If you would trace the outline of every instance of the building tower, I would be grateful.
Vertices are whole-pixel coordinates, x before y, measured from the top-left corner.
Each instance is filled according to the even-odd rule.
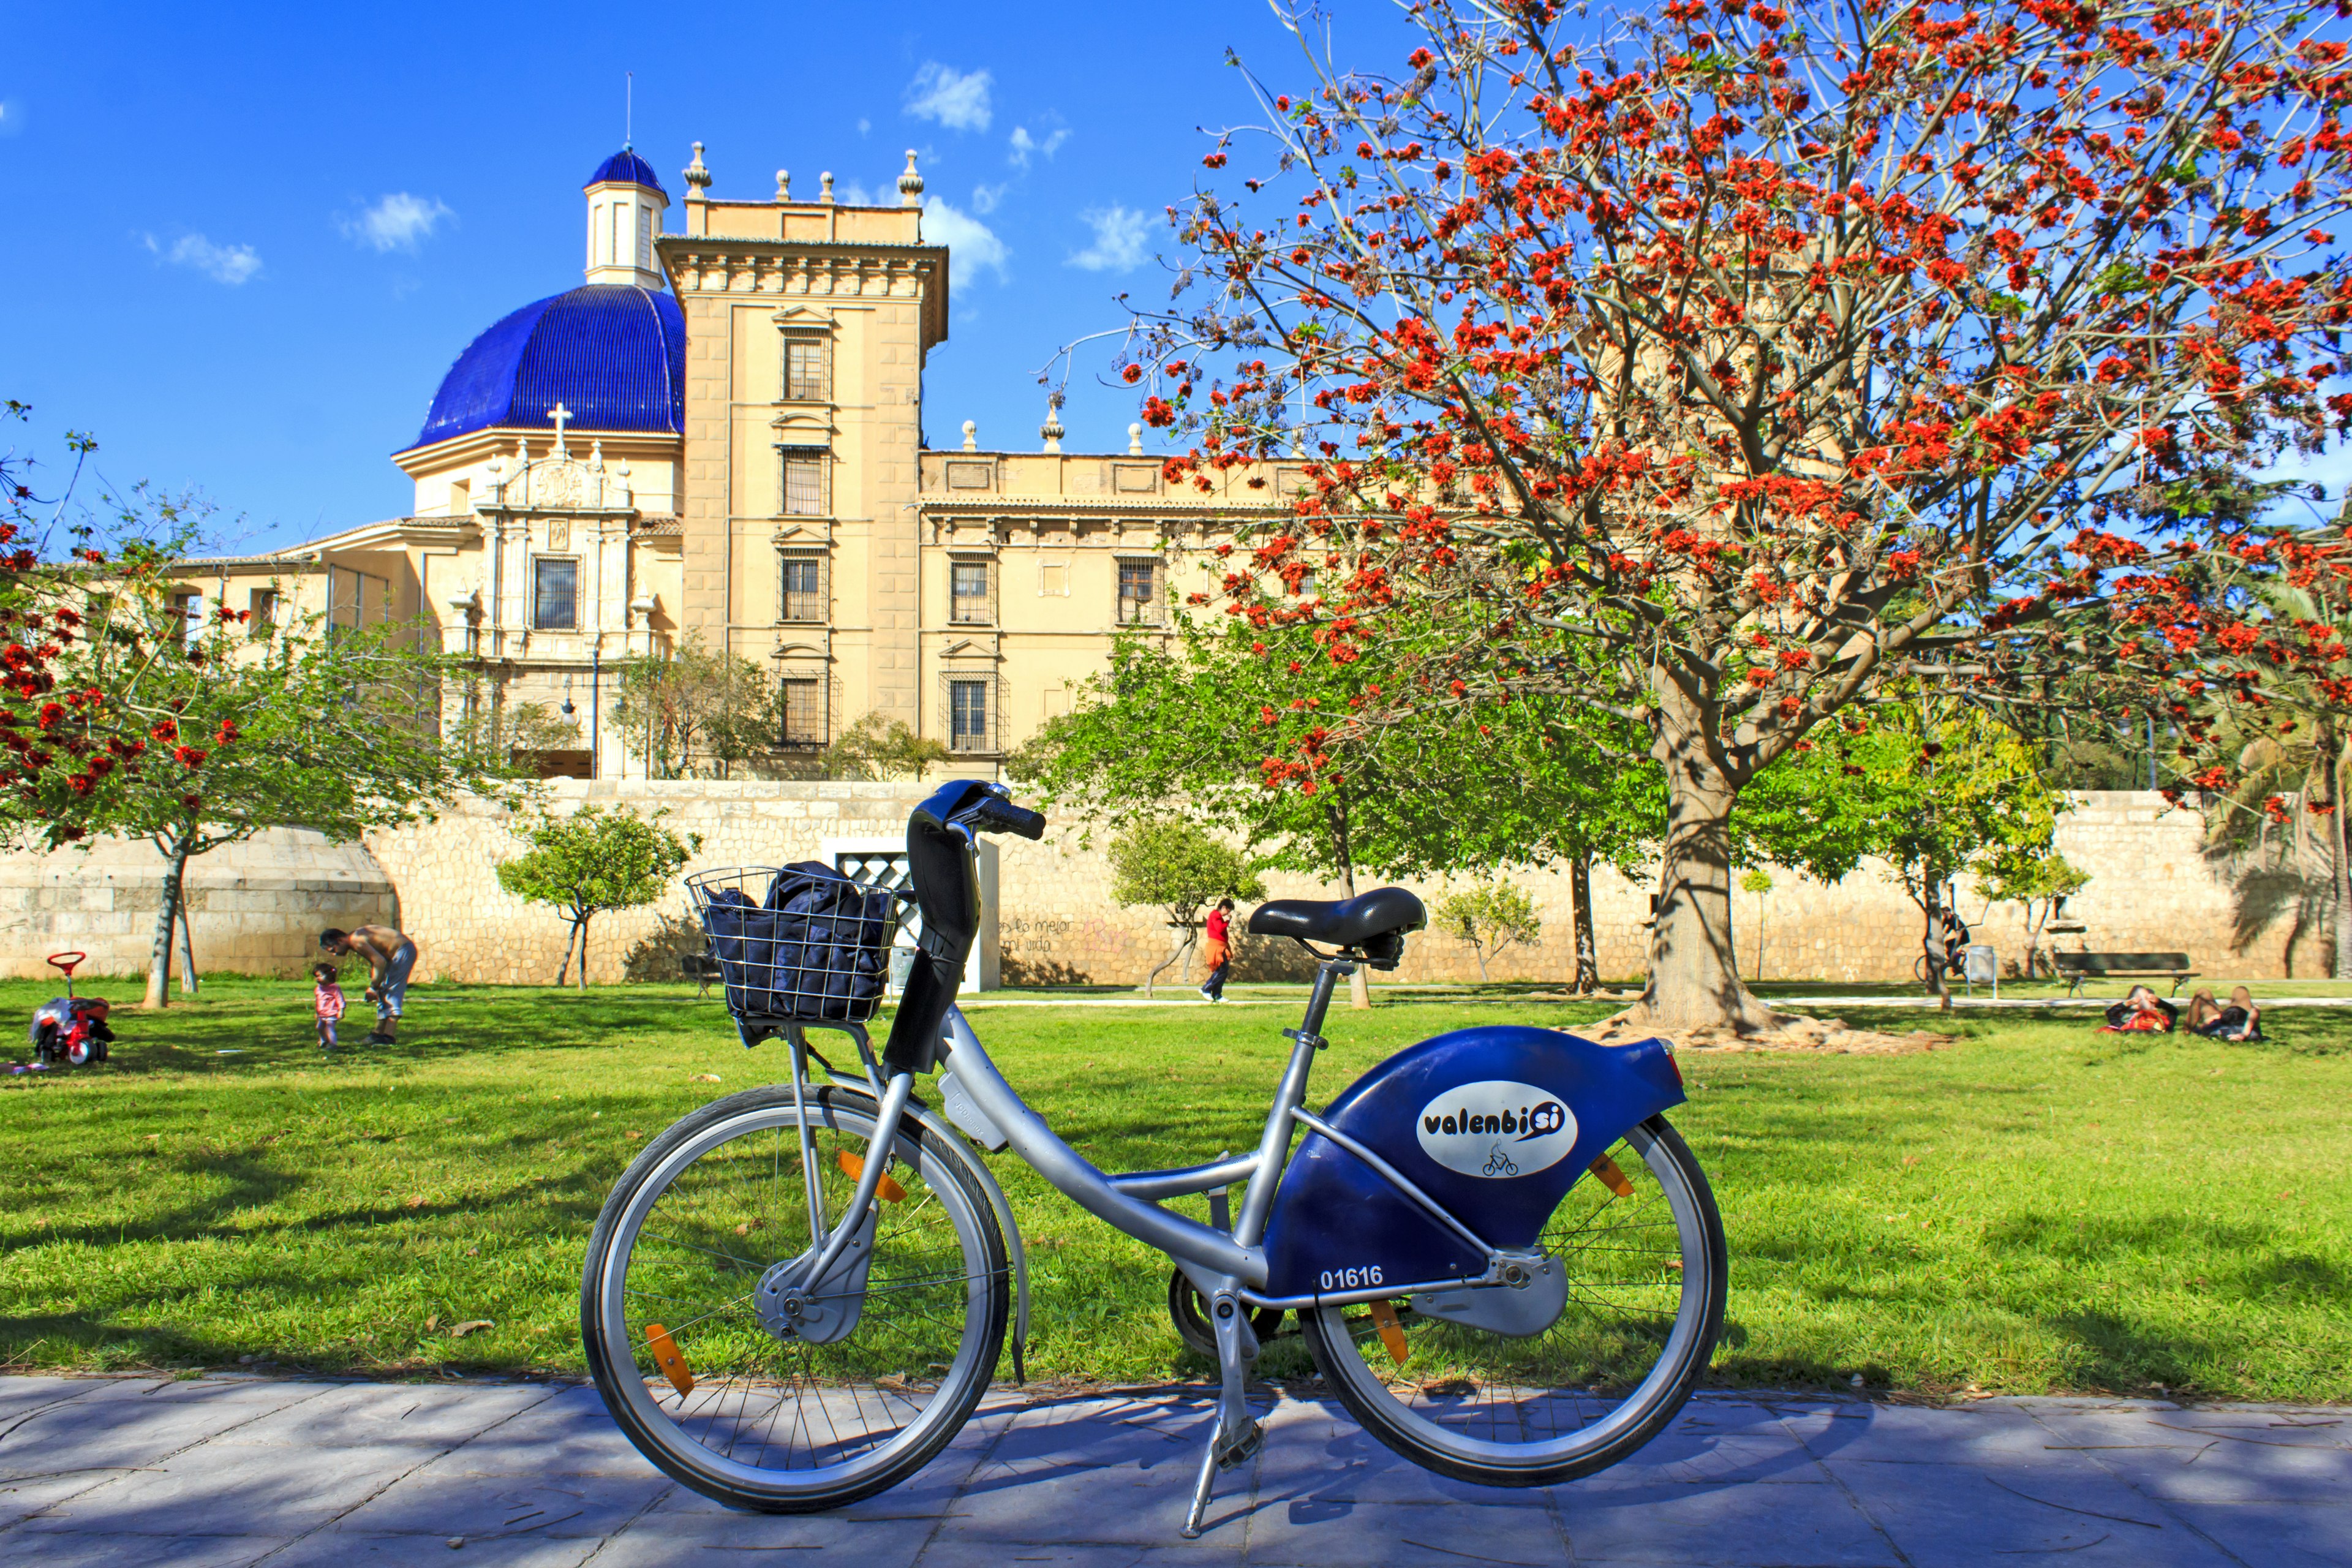
[[[661,232],[668,198],[650,166],[625,146],[595,169],[585,187],[588,225],[585,278],[589,284],[619,284],[660,290],[665,282],[656,264],[654,245]]]

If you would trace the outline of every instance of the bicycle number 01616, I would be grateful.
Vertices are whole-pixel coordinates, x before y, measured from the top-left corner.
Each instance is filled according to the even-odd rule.
[[[1320,1288],[1325,1290],[1360,1289],[1383,1284],[1381,1268],[1378,1266],[1323,1271],[1320,1277]]]

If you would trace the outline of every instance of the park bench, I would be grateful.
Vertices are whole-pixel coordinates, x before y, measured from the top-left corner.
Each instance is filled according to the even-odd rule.
[[[2068,994],[2072,997],[2084,982],[2094,979],[2169,979],[2172,994],[2176,995],[2180,984],[2196,975],[2186,952],[2104,952],[2059,951],[2053,954],[2059,973],[2068,981]]]
[[[718,960],[706,952],[683,952],[678,957],[682,977],[698,983],[698,995],[706,995],[711,984],[722,978]]]

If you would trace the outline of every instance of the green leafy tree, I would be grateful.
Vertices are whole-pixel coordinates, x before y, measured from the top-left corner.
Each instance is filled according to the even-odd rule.
[[[658,900],[702,842],[698,835],[681,836],[659,824],[665,810],[645,818],[625,806],[609,813],[589,805],[566,817],[541,813],[528,834],[532,848],[497,868],[500,887],[524,900],[555,905],[570,915],[572,928],[555,984],[563,984],[576,949],[579,960],[577,986],[585,988],[590,921],[596,913],[639,907]]]
[[[617,664],[612,722],[629,754],[645,763],[651,777],[677,778],[702,773],[724,779],[743,764],[772,752],[782,732],[782,686],[751,659],[713,648],[690,635],[669,656],[633,655]]]
[[[2062,903],[2089,883],[2091,876],[2072,865],[2052,847],[2027,845],[2007,847],[1994,854],[1981,873],[1980,889],[1990,903],[2017,903],[2021,907],[2027,926],[2026,979],[2043,972],[2055,978],[2056,963],[2041,951],[2042,931]]]
[[[1317,780],[1311,789],[1273,788],[1261,773],[1265,732],[1281,721],[1273,701],[1283,667],[1330,672],[1305,704],[1345,711],[1351,682],[1346,668],[1316,662],[1311,645],[1277,631],[1244,641],[1230,627],[1211,626],[1179,615],[1169,633],[1127,630],[1115,638],[1109,672],[1088,682],[1075,710],[1049,723],[1038,777],[1051,801],[1070,803],[1117,828],[1178,812],[1243,837],[1263,866],[1299,871],[1357,893],[1359,870],[1402,877],[1442,862],[1451,819],[1442,803],[1387,777],[1382,765],[1402,748],[1367,749],[1356,768]],[[1370,1005],[1366,977],[1360,968],[1352,982],[1354,1005]]]
[[[920,779],[930,766],[944,764],[952,758],[948,747],[937,739],[919,735],[903,721],[871,710],[844,729],[821,755],[821,768],[827,778],[852,780]]]
[[[1972,706],[1924,695],[1850,721],[1759,777],[1734,839],[1735,855],[1750,862],[1766,858],[1833,883],[1852,872],[1865,857],[1880,859],[1921,912],[1923,982],[1944,1006],[1951,1003],[1937,924],[1940,911],[1954,907],[1953,884],[1960,876],[1989,877],[2006,857],[2048,850],[2063,801],[2046,788],[2032,749],[2013,730]]]
[[[1760,868],[1753,868],[1741,878],[1740,887],[1757,898],[1757,954],[1754,975],[1758,979],[1763,979],[1765,941],[1766,899],[1774,887],[1774,882],[1769,872]]]
[[[1438,930],[1472,946],[1477,959],[1482,983],[1489,979],[1488,960],[1514,943],[1531,945],[1541,938],[1541,920],[1528,893],[1511,884],[1497,881],[1483,884],[1442,899],[1433,911]]]
[[[1160,974],[1192,951],[1204,908],[1224,898],[1254,901],[1265,898],[1265,887],[1248,857],[1199,825],[1175,816],[1136,821],[1117,834],[1109,845],[1108,858],[1113,873],[1112,898],[1124,907],[1156,906],[1165,912],[1177,939],[1171,954],[1149,973],[1144,988],[1149,998]]]
[[[1630,861],[1656,826],[1643,805],[1664,797],[1643,771],[1619,766],[1609,721],[1574,715],[1565,706],[1528,702],[1431,705],[1393,722],[1347,724],[1381,693],[1362,666],[1329,658],[1309,627],[1276,619],[1198,618],[1177,607],[1167,631],[1129,630],[1115,639],[1109,671],[1087,683],[1072,712],[1051,721],[1018,760],[1024,779],[1115,828],[1178,813],[1238,835],[1263,866],[1309,874],[1355,895],[1360,873],[1391,878],[1449,874],[1567,857],[1579,871],[1582,932],[1591,931],[1588,868],[1594,857]],[[1297,747],[1319,748],[1314,776],[1295,780],[1269,758]],[[1416,633],[1433,646],[1454,634],[1434,619]],[[1370,1003],[1361,971],[1353,982],[1356,1005]]]
[[[188,863],[207,852],[276,826],[312,827],[336,842],[353,842],[368,830],[421,819],[464,795],[519,794],[522,787],[477,752],[442,742],[437,691],[447,665],[414,626],[390,625],[333,633],[316,616],[257,628],[244,613],[217,610],[208,626],[190,626],[166,577],[116,580],[84,598],[89,634],[59,663],[62,680],[75,689],[99,692],[111,713],[137,716],[145,734],[89,752],[85,771],[71,780],[87,830],[150,837],[166,865],[145,994],[148,1006],[165,1005]]]

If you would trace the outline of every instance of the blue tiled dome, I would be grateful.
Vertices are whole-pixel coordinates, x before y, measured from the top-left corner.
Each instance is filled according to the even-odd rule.
[[[415,446],[422,446],[491,426],[551,427],[548,411],[560,403],[572,411],[568,430],[682,433],[685,322],[676,298],[667,292],[624,285],[586,285],[526,306],[493,324],[463,351],[441,383]]]
[[[586,184],[588,187],[604,183],[628,183],[646,186],[666,195],[653,169],[631,150],[625,147],[598,166]]]

